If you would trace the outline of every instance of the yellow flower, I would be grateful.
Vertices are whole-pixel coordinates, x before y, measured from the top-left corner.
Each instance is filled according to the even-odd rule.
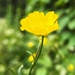
[[[35,57],[36,57],[36,53],[35,53],[29,57],[28,60],[29,62],[33,62]]]
[[[33,42],[28,42],[27,44],[29,48],[30,46],[30,48],[34,46],[34,43]]]
[[[29,32],[35,34],[33,35],[38,35],[45,36],[52,32],[53,31],[60,29],[59,28],[57,18],[58,20],[58,15],[54,13],[54,11],[49,12],[45,15],[43,12],[35,11],[32,13],[31,13],[25,18],[20,21],[21,26],[22,25],[20,28],[21,30],[25,30]]]
[[[44,40],[43,45],[46,45],[48,41],[47,37],[45,37]]]
[[[75,65],[71,64],[67,67],[68,71],[73,71],[74,70],[74,66]]]
[[[48,38],[46,37],[44,37],[43,45],[46,45],[48,41]],[[39,37],[40,42],[42,39],[42,37]]]

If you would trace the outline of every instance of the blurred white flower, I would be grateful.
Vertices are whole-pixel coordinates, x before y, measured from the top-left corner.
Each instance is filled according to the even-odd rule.
[[[17,34],[17,37],[22,38],[23,36],[19,31]]]
[[[9,29],[5,30],[5,35],[9,36],[14,33],[14,29]]]
[[[48,36],[50,40],[54,40],[56,37],[56,35],[52,35]]]
[[[55,67],[57,71],[60,71],[62,69],[62,65],[58,65],[60,64],[56,65],[56,67]]]
[[[63,67],[61,70],[59,75],[66,75],[67,74],[67,70]]]
[[[9,42],[9,40],[7,39],[5,39],[1,42],[5,45],[7,45]]]
[[[17,40],[14,38],[13,37],[10,41],[11,44],[15,44]]]
[[[74,46],[68,46],[68,47],[70,51],[74,51]]]

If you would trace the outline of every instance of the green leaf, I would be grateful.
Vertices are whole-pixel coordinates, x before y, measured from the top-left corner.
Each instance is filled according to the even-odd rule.
[[[52,0],[38,0],[44,3],[48,3]]]
[[[60,38],[61,42],[64,43],[67,39],[68,41],[71,35],[68,31],[64,31],[66,32],[64,34],[63,32]]]
[[[60,29],[59,31],[61,31],[65,28],[69,21],[69,17],[68,16],[64,16],[66,17],[62,17],[59,21]]]
[[[74,10],[67,16],[71,19],[75,16],[75,10]]]
[[[47,69],[45,68],[41,68],[36,71],[36,75],[47,75]]]
[[[65,3],[68,3],[70,1],[68,0],[64,0]]]
[[[75,46],[75,36],[71,36],[73,37],[69,40],[69,45],[71,46]]]
[[[71,21],[68,26],[70,30],[71,28],[71,30],[75,29],[75,19]]]
[[[44,55],[40,60],[39,58],[38,63],[48,68],[52,67],[52,63],[50,58],[46,55]]]

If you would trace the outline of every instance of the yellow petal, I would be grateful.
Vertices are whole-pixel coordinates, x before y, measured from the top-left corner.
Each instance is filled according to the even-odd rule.
[[[68,71],[73,71],[74,70],[74,66],[75,65],[71,64],[67,67]]]
[[[36,57],[36,53],[33,53],[33,55],[30,55],[30,57],[28,59],[29,62],[33,62],[35,57]]]
[[[30,42],[27,43],[27,46],[31,48],[34,46],[34,43],[30,41]]]
[[[22,26],[21,25],[21,30],[25,30],[29,32],[34,34],[35,35],[40,35],[45,36],[49,34],[51,32],[55,30],[58,30],[59,25],[58,27],[58,22],[55,23],[55,22],[58,18],[58,15],[53,12],[55,11],[49,12],[48,12],[45,16],[43,12],[33,11],[35,12],[31,13],[25,18],[20,21],[20,23]]]
[[[58,22],[57,20],[53,26],[53,31],[56,30],[58,30],[59,29]]]

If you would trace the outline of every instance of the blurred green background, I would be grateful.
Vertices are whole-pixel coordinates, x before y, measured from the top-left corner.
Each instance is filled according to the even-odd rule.
[[[17,73],[19,67],[20,67],[23,63],[24,67],[22,70],[22,75],[28,75],[28,72],[31,65],[31,62],[28,61],[29,56],[30,56],[28,52],[27,51],[34,53],[35,53],[40,39],[39,38],[38,36],[35,36],[25,31],[22,32],[20,29],[20,20],[26,16],[31,12],[36,11],[42,11],[46,13],[49,11],[55,11],[59,16],[59,22],[60,30],[53,32],[47,37],[45,38],[43,50],[39,60],[34,68],[32,75],[75,75],[75,0],[0,0],[0,71],[0,75],[13,75],[5,66],[1,64],[1,62],[2,62],[12,69],[13,71]]]

